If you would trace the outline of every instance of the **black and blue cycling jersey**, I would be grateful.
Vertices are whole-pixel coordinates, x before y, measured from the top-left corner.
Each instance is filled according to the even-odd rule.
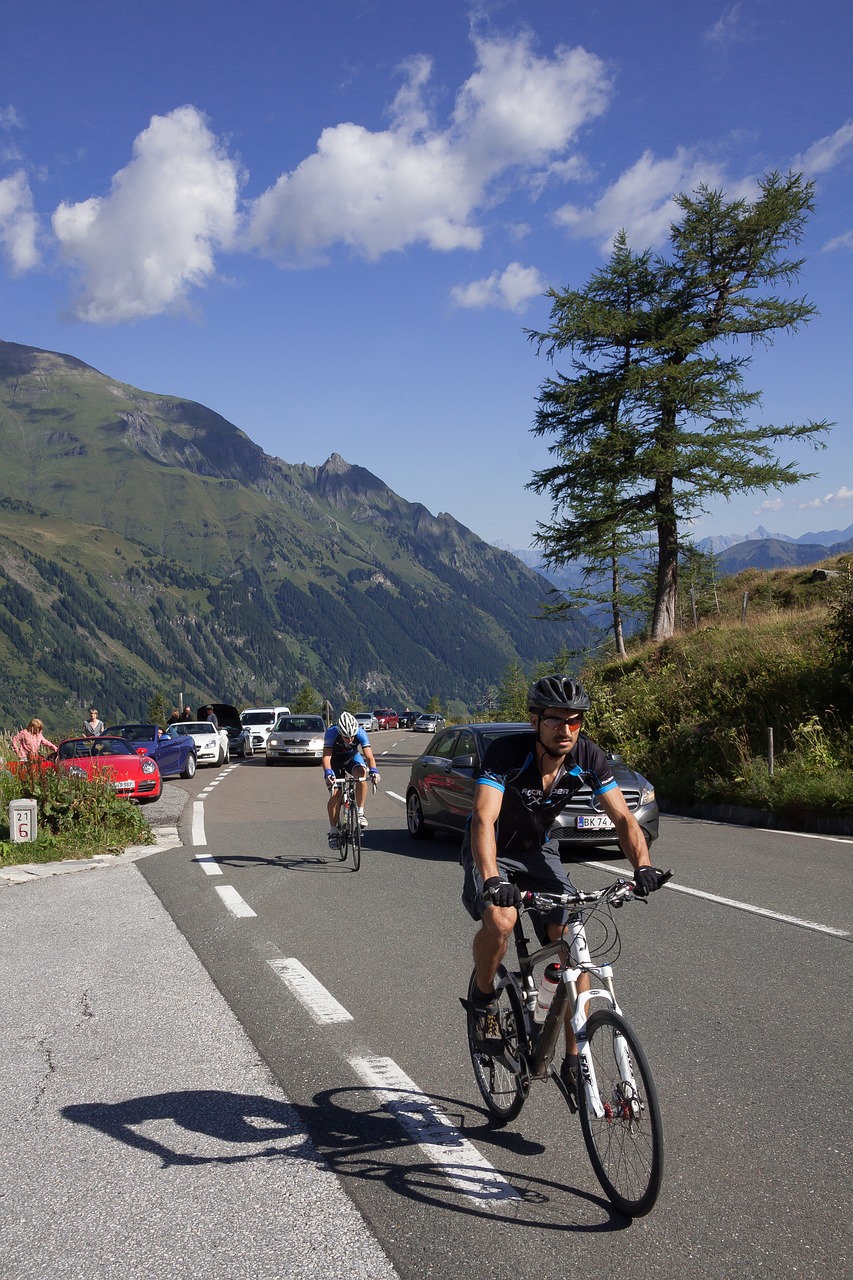
[[[353,764],[359,764],[369,767],[362,753],[362,748],[370,746],[367,734],[361,727],[351,741],[344,738],[336,725],[327,728],[324,738],[324,755],[331,753],[331,767],[337,777],[343,777],[346,772],[351,772]]]

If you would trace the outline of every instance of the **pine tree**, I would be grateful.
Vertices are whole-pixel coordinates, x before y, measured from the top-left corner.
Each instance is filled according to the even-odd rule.
[[[599,571],[609,562],[615,570],[629,549],[656,542],[656,586],[651,638],[661,641],[675,631],[680,526],[704,509],[708,499],[797,483],[808,475],[777,459],[773,446],[784,440],[817,439],[830,424],[751,425],[761,393],[745,389],[743,378],[751,357],[731,350],[738,338],[770,344],[778,331],[794,332],[816,312],[804,299],[782,299],[771,290],[797,280],[803,260],[786,257],[787,246],[798,243],[813,202],[813,186],[797,174],[763,178],[756,201],[726,201],[723,194],[701,186],[695,194],[675,197],[682,217],[671,229],[669,258],[631,251],[624,233],[617,237],[609,263],[580,291],[552,291],[551,329],[529,335],[549,357],[571,351],[574,376],[559,375],[542,383],[533,432],[557,437],[549,449],[557,462],[535,473],[529,487],[551,494],[554,519],[538,533],[549,564],[561,565],[585,556]],[[618,605],[618,574],[611,598]]]

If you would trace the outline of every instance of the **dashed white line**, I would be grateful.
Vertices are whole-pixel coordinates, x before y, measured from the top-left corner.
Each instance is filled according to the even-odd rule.
[[[352,1016],[310,972],[295,958],[281,958],[268,961],[272,968],[306,1008],[316,1022],[323,1024],[353,1021]]]
[[[669,890],[700,898],[749,913],[838,937],[850,937],[849,931],[836,928],[749,904],[678,884],[671,881],[663,887]],[[589,861],[585,865],[619,875],[625,875],[625,869],[608,864]]]
[[[229,912],[236,917],[254,917],[257,915],[233,887],[228,885],[214,886]]]
[[[216,862],[213,856],[208,854],[195,855],[195,861],[198,862],[205,874],[210,876],[223,874],[222,868]]]
[[[350,1065],[367,1086],[378,1094],[384,1106],[423,1150],[431,1162],[440,1168],[450,1183],[465,1195],[482,1206],[484,1201],[499,1205],[522,1199],[519,1192],[508,1183],[437,1107],[391,1059],[382,1057],[362,1057],[350,1059]]]
[[[207,844],[204,823],[204,805],[202,801],[195,800],[193,806],[193,814],[191,832],[191,838],[193,846],[202,846]]]
[[[399,800],[400,802],[405,803],[405,798],[391,791],[388,791],[385,793],[395,799]]]

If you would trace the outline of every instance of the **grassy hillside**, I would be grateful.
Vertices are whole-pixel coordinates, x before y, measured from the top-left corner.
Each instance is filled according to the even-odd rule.
[[[724,802],[768,810],[794,823],[807,814],[853,815],[853,592],[850,555],[827,559],[817,568],[768,571],[750,570],[717,584],[720,613],[715,612],[663,645],[636,647],[625,661],[600,661],[584,671],[595,696],[589,731],[655,780],[661,800],[685,807],[701,801]],[[769,729],[773,730],[775,760],[772,778],[769,769]]]

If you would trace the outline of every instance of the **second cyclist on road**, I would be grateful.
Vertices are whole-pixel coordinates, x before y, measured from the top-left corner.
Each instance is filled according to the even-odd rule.
[[[379,774],[367,734],[360,726],[352,713],[343,711],[336,723],[325,732],[322,762],[326,784],[330,791],[327,809],[330,826],[328,837],[329,849],[339,849],[338,823],[341,800],[341,788],[336,785],[349,772],[356,780],[355,790],[359,824],[363,829],[368,825],[364,807],[369,779],[375,783],[379,782]]]

